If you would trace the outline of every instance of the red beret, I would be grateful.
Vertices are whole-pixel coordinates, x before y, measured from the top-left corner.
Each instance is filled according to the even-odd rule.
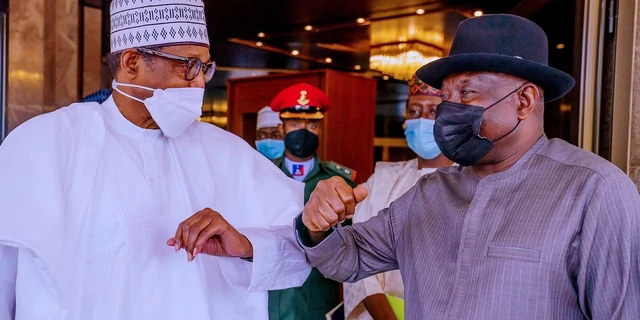
[[[284,119],[298,118],[307,119],[324,119],[323,113],[329,110],[331,106],[328,96],[321,90],[311,85],[304,83],[300,83],[287,88],[278,94],[273,100],[270,105],[272,110],[280,113],[280,117]]]

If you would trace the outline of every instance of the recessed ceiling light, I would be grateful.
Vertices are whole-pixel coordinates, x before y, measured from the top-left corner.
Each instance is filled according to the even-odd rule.
[[[362,67],[359,65],[355,65],[354,68],[356,70],[361,70]]]
[[[424,9],[418,9],[416,12],[417,13],[415,14],[422,15],[426,12],[425,11]]]
[[[383,81],[384,79],[385,81],[390,79],[391,78],[387,75],[384,75],[383,77]]]
[[[477,17],[479,17],[483,15],[484,14],[483,11],[479,10],[478,10],[474,12],[474,16]]]
[[[256,35],[260,38],[264,38],[265,37],[265,33],[261,32],[260,32]]]
[[[563,49],[565,48],[565,44],[561,43],[557,45],[556,44],[556,49]]]
[[[300,52],[298,50],[294,50],[290,53],[293,55],[299,55]]]
[[[325,60],[326,63],[332,63],[333,60],[331,59],[333,58],[327,57]]]
[[[362,24],[366,22],[366,19],[362,18],[358,18],[356,21],[357,23]]]
[[[261,47],[259,46],[263,46],[263,43],[259,41],[257,43],[256,41],[256,46]]]
[[[304,27],[304,30],[309,31],[313,30],[313,27],[310,25],[308,25]]]

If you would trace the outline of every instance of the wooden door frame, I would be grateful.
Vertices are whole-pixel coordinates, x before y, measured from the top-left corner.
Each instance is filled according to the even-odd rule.
[[[7,61],[8,53],[8,22],[9,14],[8,16],[9,0],[0,0],[0,143],[3,141],[6,135],[7,121],[7,94],[8,88],[7,83],[8,65]]]
[[[635,68],[636,44],[638,5],[638,0],[617,0],[616,48],[614,79],[615,83],[613,99],[612,138],[611,162],[629,175],[631,145],[631,132],[633,97],[634,88],[633,83]]]

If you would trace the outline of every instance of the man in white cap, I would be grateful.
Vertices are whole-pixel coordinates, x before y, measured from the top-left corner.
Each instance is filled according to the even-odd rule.
[[[255,140],[256,149],[263,155],[271,160],[277,159],[283,156],[285,148],[283,135],[278,126],[282,124],[279,113],[271,110],[271,107],[267,106],[259,111],[257,116],[256,141]]]
[[[210,59],[203,0],[114,0],[111,4],[111,65],[114,73],[113,96],[102,104],[88,103],[75,104],[35,118],[13,131],[0,148],[0,277],[0,319],[267,319],[267,291],[301,285],[311,271],[293,237],[289,224],[302,207],[303,185],[287,177],[276,167],[235,135],[195,120],[200,116],[205,84],[213,75],[216,66]],[[186,255],[175,253],[185,248]]]

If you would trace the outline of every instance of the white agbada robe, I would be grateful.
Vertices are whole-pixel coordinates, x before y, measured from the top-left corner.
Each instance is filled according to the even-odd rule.
[[[303,184],[288,178],[275,166],[238,137],[209,124],[195,123],[176,139],[168,139],[158,130],[143,130],[124,118],[110,97],[103,105],[92,103],[77,104],[34,118],[13,131],[0,148],[0,319],[10,319],[14,300],[16,319],[63,319],[68,320],[111,319],[268,319],[267,291],[302,285],[311,270],[293,235],[291,222],[303,207]],[[253,243],[254,253],[253,263],[236,258],[220,258],[199,254],[193,262],[188,262],[184,249],[177,253],[165,243],[174,234],[179,223],[205,207],[215,209]]]
[[[356,212],[353,218],[353,223],[363,222],[378,214],[379,211],[385,208],[415,185],[419,178],[436,170],[435,168],[428,168],[418,169],[418,160],[414,159],[406,162],[377,162],[374,173],[363,185],[369,192],[368,197],[356,207]],[[404,298],[404,287],[399,269],[369,277],[355,283],[343,283],[344,293],[345,316],[347,320],[367,320],[372,319],[362,302],[366,297],[376,294],[388,294],[395,297]]]

